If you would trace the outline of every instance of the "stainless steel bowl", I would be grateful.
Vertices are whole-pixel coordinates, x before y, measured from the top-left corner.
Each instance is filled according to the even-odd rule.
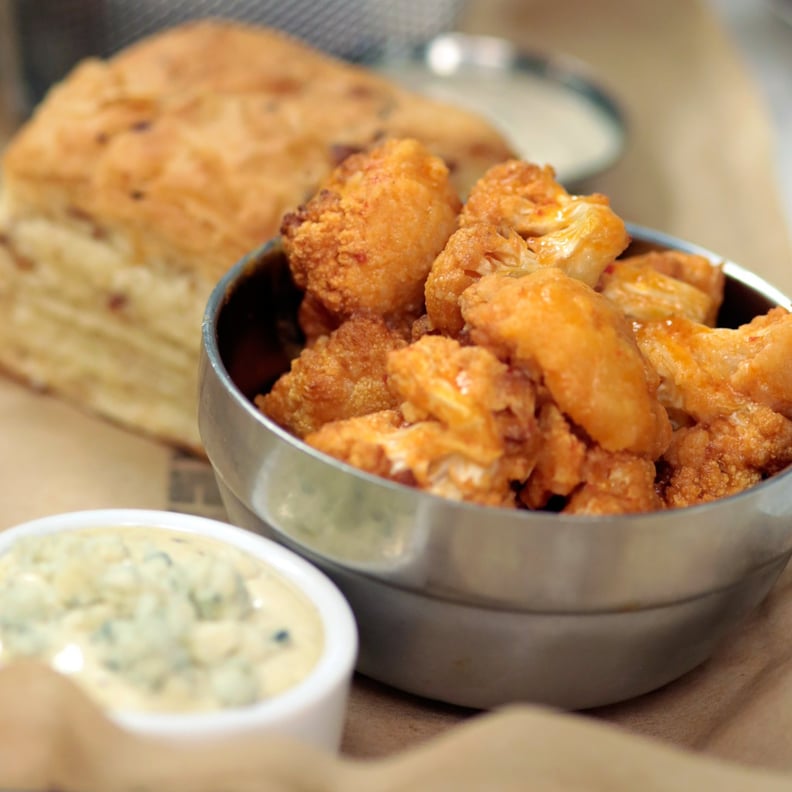
[[[792,553],[792,471],[784,472],[744,493],[702,506],[648,514],[611,517],[569,516],[491,508],[450,501],[366,474],[314,451],[266,418],[250,401],[284,371],[300,346],[294,317],[299,300],[277,240],[237,263],[214,289],[204,318],[199,421],[201,435],[231,521],[284,543],[316,564],[336,582],[353,606],[362,639],[358,671],[405,691],[459,705],[486,708],[521,699],[575,710],[615,702],[652,690],[684,674],[710,656],[726,633],[765,597]],[[792,307],[781,293],[745,269],[726,261],[726,294],[719,324],[733,327],[776,305]],[[671,248],[704,254],[716,262],[722,260],[708,251],[647,229],[631,226],[632,251]]]

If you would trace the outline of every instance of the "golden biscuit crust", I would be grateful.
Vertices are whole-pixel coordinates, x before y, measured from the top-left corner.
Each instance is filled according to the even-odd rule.
[[[351,153],[396,137],[415,137],[446,162],[460,193],[509,150],[500,135],[480,117],[404,91],[374,73],[325,56],[273,30],[208,19],[180,26],[143,40],[106,61],[85,60],[49,94],[5,150],[0,177],[0,369],[133,429],[194,451],[202,450],[196,420],[201,318],[212,287],[237,260],[277,234],[284,214],[304,202],[334,167]]]
[[[53,90],[7,150],[4,160],[4,177],[12,214],[39,213],[59,221],[92,223],[97,234],[129,234],[131,255],[142,262],[194,268],[203,276],[214,280],[243,254],[275,234],[285,211],[302,202],[318,183],[346,155],[391,137],[416,137],[450,166],[456,188],[463,193],[488,166],[510,155],[506,142],[488,123],[471,113],[406,92],[373,72],[335,60],[273,30],[210,20],[186,24],[145,40],[107,61],[87,60]]]

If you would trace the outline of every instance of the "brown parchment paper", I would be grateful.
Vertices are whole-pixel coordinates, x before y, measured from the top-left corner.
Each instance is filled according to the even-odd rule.
[[[472,0],[462,26],[467,31],[507,36],[534,50],[567,54],[588,62],[595,77],[618,98],[629,122],[629,144],[621,162],[586,187],[605,192],[625,219],[654,227],[717,250],[792,294],[792,248],[780,205],[773,167],[774,147],[768,114],[756,85],[733,43],[703,0],[599,0]],[[0,377],[0,528],[57,511],[119,506],[173,509],[224,516],[208,465],[97,419],[72,406]],[[787,571],[765,604],[734,633],[711,661],[669,687],[628,703],[570,717],[583,728],[608,724],[685,749],[756,766],[792,770],[792,571]],[[480,721],[464,710],[411,697],[360,677],[353,686],[342,751],[348,758],[395,757]]]

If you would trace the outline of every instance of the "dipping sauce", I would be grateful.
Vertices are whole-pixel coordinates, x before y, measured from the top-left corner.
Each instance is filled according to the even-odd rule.
[[[624,131],[620,123],[607,108],[600,105],[590,96],[559,81],[526,71],[514,70],[501,72],[466,64],[458,65],[449,73],[434,73],[421,64],[400,64],[393,66],[385,64],[379,70],[408,89],[427,95],[433,99],[463,106],[484,116],[508,138],[520,158],[543,164],[552,163],[560,182],[570,182],[593,175],[608,166],[619,157],[624,143]]]
[[[40,658],[74,679],[104,707],[123,711],[176,712],[203,711],[250,705],[297,684],[310,672],[321,654],[324,639],[319,615],[306,596],[269,566],[250,555],[212,539],[166,529],[125,526],[121,528],[93,528],[20,538],[0,558],[0,664],[22,657]]]

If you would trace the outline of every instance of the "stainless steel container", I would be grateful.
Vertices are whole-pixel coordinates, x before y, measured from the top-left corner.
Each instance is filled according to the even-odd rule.
[[[299,300],[277,241],[241,261],[219,283],[208,304],[203,325],[199,425],[231,521],[274,538],[312,560],[340,586],[355,610],[361,636],[360,672],[406,691],[460,705],[485,708],[523,699],[576,710],[611,703],[660,687],[706,660],[732,628],[765,597],[792,553],[792,471],[787,471],[739,495],[693,508],[615,517],[584,517],[490,508],[446,500],[369,475],[316,452],[278,427],[255,408],[249,399],[283,371],[295,352],[294,313]],[[791,306],[784,296],[754,275],[729,261],[721,324],[735,326],[776,305]],[[717,256],[681,241],[643,228],[630,227],[634,250],[671,248]]]

